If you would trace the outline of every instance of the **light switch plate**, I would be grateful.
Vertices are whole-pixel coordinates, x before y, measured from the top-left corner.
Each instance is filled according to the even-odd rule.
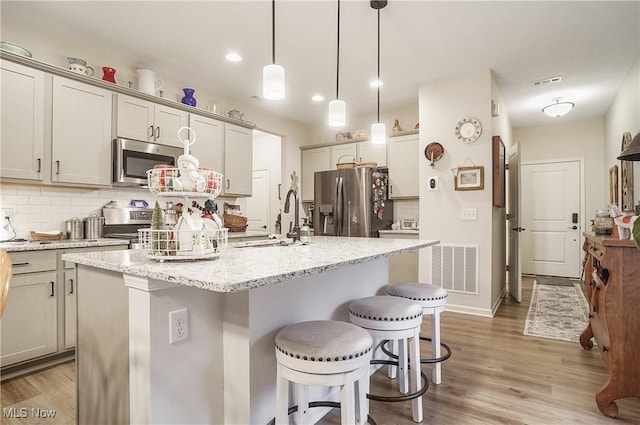
[[[466,209],[462,209],[460,212],[460,220],[469,221],[476,221],[477,219],[477,209],[475,208],[468,208]]]

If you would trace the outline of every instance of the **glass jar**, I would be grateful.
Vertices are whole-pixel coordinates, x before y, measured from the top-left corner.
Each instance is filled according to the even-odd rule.
[[[596,216],[593,222],[593,230],[596,235],[611,235],[613,230],[613,220],[608,209],[602,209],[596,211]]]

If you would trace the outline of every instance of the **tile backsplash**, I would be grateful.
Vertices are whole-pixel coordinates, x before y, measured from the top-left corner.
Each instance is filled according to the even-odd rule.
[[[419,220],[419,199],[410,199],[408,200],[394,200],[394,222],[404,219],[412,219]]]

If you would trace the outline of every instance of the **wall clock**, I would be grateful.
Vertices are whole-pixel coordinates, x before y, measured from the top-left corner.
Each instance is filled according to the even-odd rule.
[[[482,132],[482,126],[478,119],[472,118],[464,118],[458,122],[455,129],[455,134],[458,139],[459,140],[465,143],[473,143],[478,139]]]

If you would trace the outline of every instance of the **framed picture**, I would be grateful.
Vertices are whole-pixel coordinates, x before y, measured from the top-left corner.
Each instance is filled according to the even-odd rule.
[[[493,136],[492,141],[493,145],[492,147],[493,195],[493,205],[497,207],[505,207],[505,147],[500,136]]]
[[[480,190],[484,189],[484,166],[474,166],[472,167],[459,167],[457,175],[455,177],[455,190]]]
[[[614,203],[618,205],[618,167],[619,166],[615,165],[609,169],[609,192],[610,197],[609,204]]]

